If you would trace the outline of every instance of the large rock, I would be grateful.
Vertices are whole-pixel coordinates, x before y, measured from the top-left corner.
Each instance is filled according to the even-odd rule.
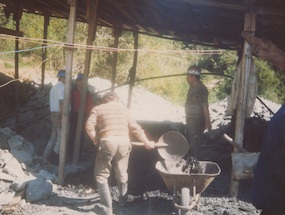
[[[7,150],[1,150],[0,148],[0,167],[4,167],[8,161],[12,159],[13,157],[13,155]]]
[[[7,142],[13,133],[11,129],[7,127],[3,128],[0,128],[0,149],[9,149],[9,146]]]
[[[10,203],[13,199],[15,195],[15,192],[7,190],[5,191],[0,193],[0,205],[5,205]]]
[[[28,165],[32,164],[33,160],[33,155],[28,151],[14,149],[10,149],[12,150],[10,151],[13,156],[21,163],[26,163],[24,164]]]
[[[9,175],[9,174],[2,172],[0,172],[0,180],[5,181],[12,182],[16,179],[14,177]]]
[[[16,192],[18,192],[24,189],[26,186],[28,182],[28,180],[26,179],[19,179],[14,181],[13,181],[9,187],[11,189]]]
[[[8,143],[11,149],[16,149],[20,150],[23,149],[23,142],[24,138],[23,137],[19,135],[16,135],[12,137],[8,140]]]
[[[29,182],[27,187],[26,194],[26,201],[33,202],[38,201],[42,199],[47,198],[52,192],[52,184],[51,182],[46,180],[42,177],[40,177],[38,178],[33,180]]]
[[[9,160],[3,169],[3,173],[4,172],[16,178],[25,178],[26,176],[23,170],[21,165],[16,158],[11,158],[13,159]]]

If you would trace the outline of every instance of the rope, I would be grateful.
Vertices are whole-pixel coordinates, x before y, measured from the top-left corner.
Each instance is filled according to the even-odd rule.
[[[19,37],[8,35],[0,34],[0,39],[13,40],[15,40],[23,42],[29,42],[43,45],[41,46],[39,47],[23,50],[4,52],[0,53],[0,54],[4,54],[14,52],[22,52],[34,50],[43,48],[42,46],[48,48],[53,47],[59,47],[75,49],[92,50],[96,51],[115,52],[140,52],[151,53],[172,54],[185,54],[206,55],[221,54],[226,51],[221,49],[215,50],[166,50],[144,49],[134,49],[120,48],[116,48],[100,46],[96,46],[80,44],[72,43],[66,43],[55,41],[45,39],[29,38]],[[47,43],[53,43],[52,45],[46,46]]]

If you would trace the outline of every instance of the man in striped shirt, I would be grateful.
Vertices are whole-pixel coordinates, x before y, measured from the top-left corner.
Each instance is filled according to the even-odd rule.
[[[86,124],[86,129],[89,136],[97,147],[97,150],[94,173],[97,186],[99,192],[101,205],[95,207],[96,213],[109,215],[112,214],[112,201],[108,181],[112,168],[114,168],[115,176],[118,183],[119,193],[120,195],[119,200],[122,205],[126,202],[127,198],[128,174],[127,172],[131,148],[129,134],[130,133],[134,134],[140,141],[144,143],[146,149],[154,149],[154,142],[148,140],[143,130],[132,117],[128,108],[119,102],[118,96],[114,92],[110,92],[103,95],[102,104],[95,107],[92,110]]]

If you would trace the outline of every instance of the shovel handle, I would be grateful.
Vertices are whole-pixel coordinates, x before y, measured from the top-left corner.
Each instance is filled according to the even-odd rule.
[[[229,143],[233,145],[235,147],[241,152],[247,152],[247,150],[245,149],[240,145],[233,141],[233,139],[226,134],[223,134],[223,138]]]
[[[158,148],[159,147],[167,147],[168,145],[168,144],[161,142],[159,143],[155,143],[154,146]],[[143,146],[146,145],[142,142],[131,142],[132,145],[139,146]]]

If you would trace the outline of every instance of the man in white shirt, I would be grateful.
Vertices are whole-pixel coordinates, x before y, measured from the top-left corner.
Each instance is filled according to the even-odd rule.
[[[46,160],[48,160],[52,153],[52,150],[55,154],[59,155],[60,144],[61,138],[61,122],[63,106],[64,94],[65,72],[65,70],[59,70],[57,75],[58,79],[58,80],[57,84],[52,87],[50,91],[50,95],[49,99],[50,105],[51,118],[52,126],[52,133],[44,152],[43,157]]]

